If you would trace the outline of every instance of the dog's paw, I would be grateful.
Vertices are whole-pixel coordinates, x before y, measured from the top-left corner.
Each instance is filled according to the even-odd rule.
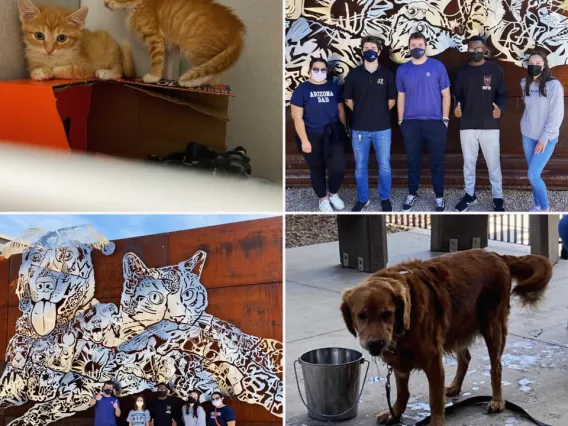
[[[398,419],[394,418],[389,411],[387,411],[377,414],[376,418],[377,420],[377,424],[382,425],[393,425],[397,423],[398,423]]]
[[[459,388],[456,386],[447,386],[445,389],[445,395],[448,397],[454,397],[459,395],[461,391],[461,388]]]
[[[499,413],[505,410],[505,401],[503,400],[491,400],[489,404],[488,405],[488,412],[491,413]]]
[[[95,74],[96,78],[102,80],[106,81],[111,80],[116,80],[121,77],[111,70],[105,69],[98,69],[100,70],[96,70]]]
[[[161,81],[161,77],[159,76],[155,76],[151,74],[147,74],[143,76],[143,81],[146,83],[157,83]]]

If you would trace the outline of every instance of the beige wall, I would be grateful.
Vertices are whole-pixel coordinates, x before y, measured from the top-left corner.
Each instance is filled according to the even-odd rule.
[[[21,39],[21,33],[20,24],[18,16],[17,0],[0,0],[0,56],[1,60],[0,73],[0,80],[9,80],[27,78],[27,74],[23,54],[23,43]],[[50,4],[74,8],[78,8],[81,0],[32,0],[36,5]]]
[[[222,82],[231,86],[235,94],[230,104],[227,145],[230,149],[242,144],[247,150],[250,156],[254,174],[282,182],[282,116],[283,104],[282,87],[283,79],[282,62],[283,52],[282,29],[283,22],[282,7],[282,0],[218,0],[223,4],[232,7],[245,23],[248,29],[246,49],[241,59],[224,77]],[[133,46],[138,74],[142,75],[147,71],[149,62],[146,50],[137,38],[127,32],[124,12],[112,12],[104,8],[103,0],[37,0],[37,4],[55,4],[77,9],[81,5],[89,7],[88,27],[92,29],[106,29],[118,40],[130,40]],[[0,0],[0,55],[2,59],[0,70],[0,79],[4,80],[22,78],[26,78],[17,9],[16,0]],[[178,61],[171,61],[169,76],[173,78],[177,77]]]

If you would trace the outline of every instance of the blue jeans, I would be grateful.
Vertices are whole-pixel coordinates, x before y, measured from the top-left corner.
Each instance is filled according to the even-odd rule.
[[[379,131],[360,131],[352,130],[352,144],[356,166],[355,173],[358,201],[365,203],[369,200],[368,175],[368,168],[371,142],[375,151],[379,169],[379,180],[378,189],[380,200],[386,200],[390,198],[390,194],[392,178],[390,160],[391,136],[391,129]]]
[[[568,252],[568,215],[565,215],[560,219],[558,228],[560,237],[562,241],[564,247]]]
[[[548,141],[544,152],[537,154],[533,153],[539,140],[532,139],[522,135],[523,148],[528,167],[528,178],[531,184],[532,188],[535,206],[538,206],[542,209],[549,209],[546,185],[540,175],[551,157],[558,141],[558,137],[554,140]]]

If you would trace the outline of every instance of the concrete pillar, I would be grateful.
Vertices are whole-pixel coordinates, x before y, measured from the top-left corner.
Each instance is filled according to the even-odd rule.
[[[488,215],[449,214],[437,215],[432,214],[431,217],[431,251],[442,252],[460,251],[475,248],[486,248],[488,244]]]
[[[377,215],[337,215],[339,248],[340,250],[340,262],[343,267],[357,269],[362,272],[375,272],[386,267],[388,262],[388,253],[387,246],[385,217]]]
[[[559,258],[559,233],[558,231],[559,215],[538,214],[538,215],[529,215],[529,241],[531,249],[531,254],[538,254],[547,257],[552,264],[557,263]]]

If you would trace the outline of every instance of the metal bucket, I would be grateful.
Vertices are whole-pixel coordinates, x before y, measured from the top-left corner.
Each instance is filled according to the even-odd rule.
[[[363,358],[363,354],[355,350],[340,348],[323,348],[307,352],[294,361],[294,367],[297,385],[302,401],[308,410],[308,415],[313,419],[320,421],[334,422],[348,420],[358,415],[358,403],[363,392],[369,368],[369,362]],[[300,388],[296,363],[301,363],[307,403],[304,399]],[[360,391],[360,372],[362,363],[368,364]]]

